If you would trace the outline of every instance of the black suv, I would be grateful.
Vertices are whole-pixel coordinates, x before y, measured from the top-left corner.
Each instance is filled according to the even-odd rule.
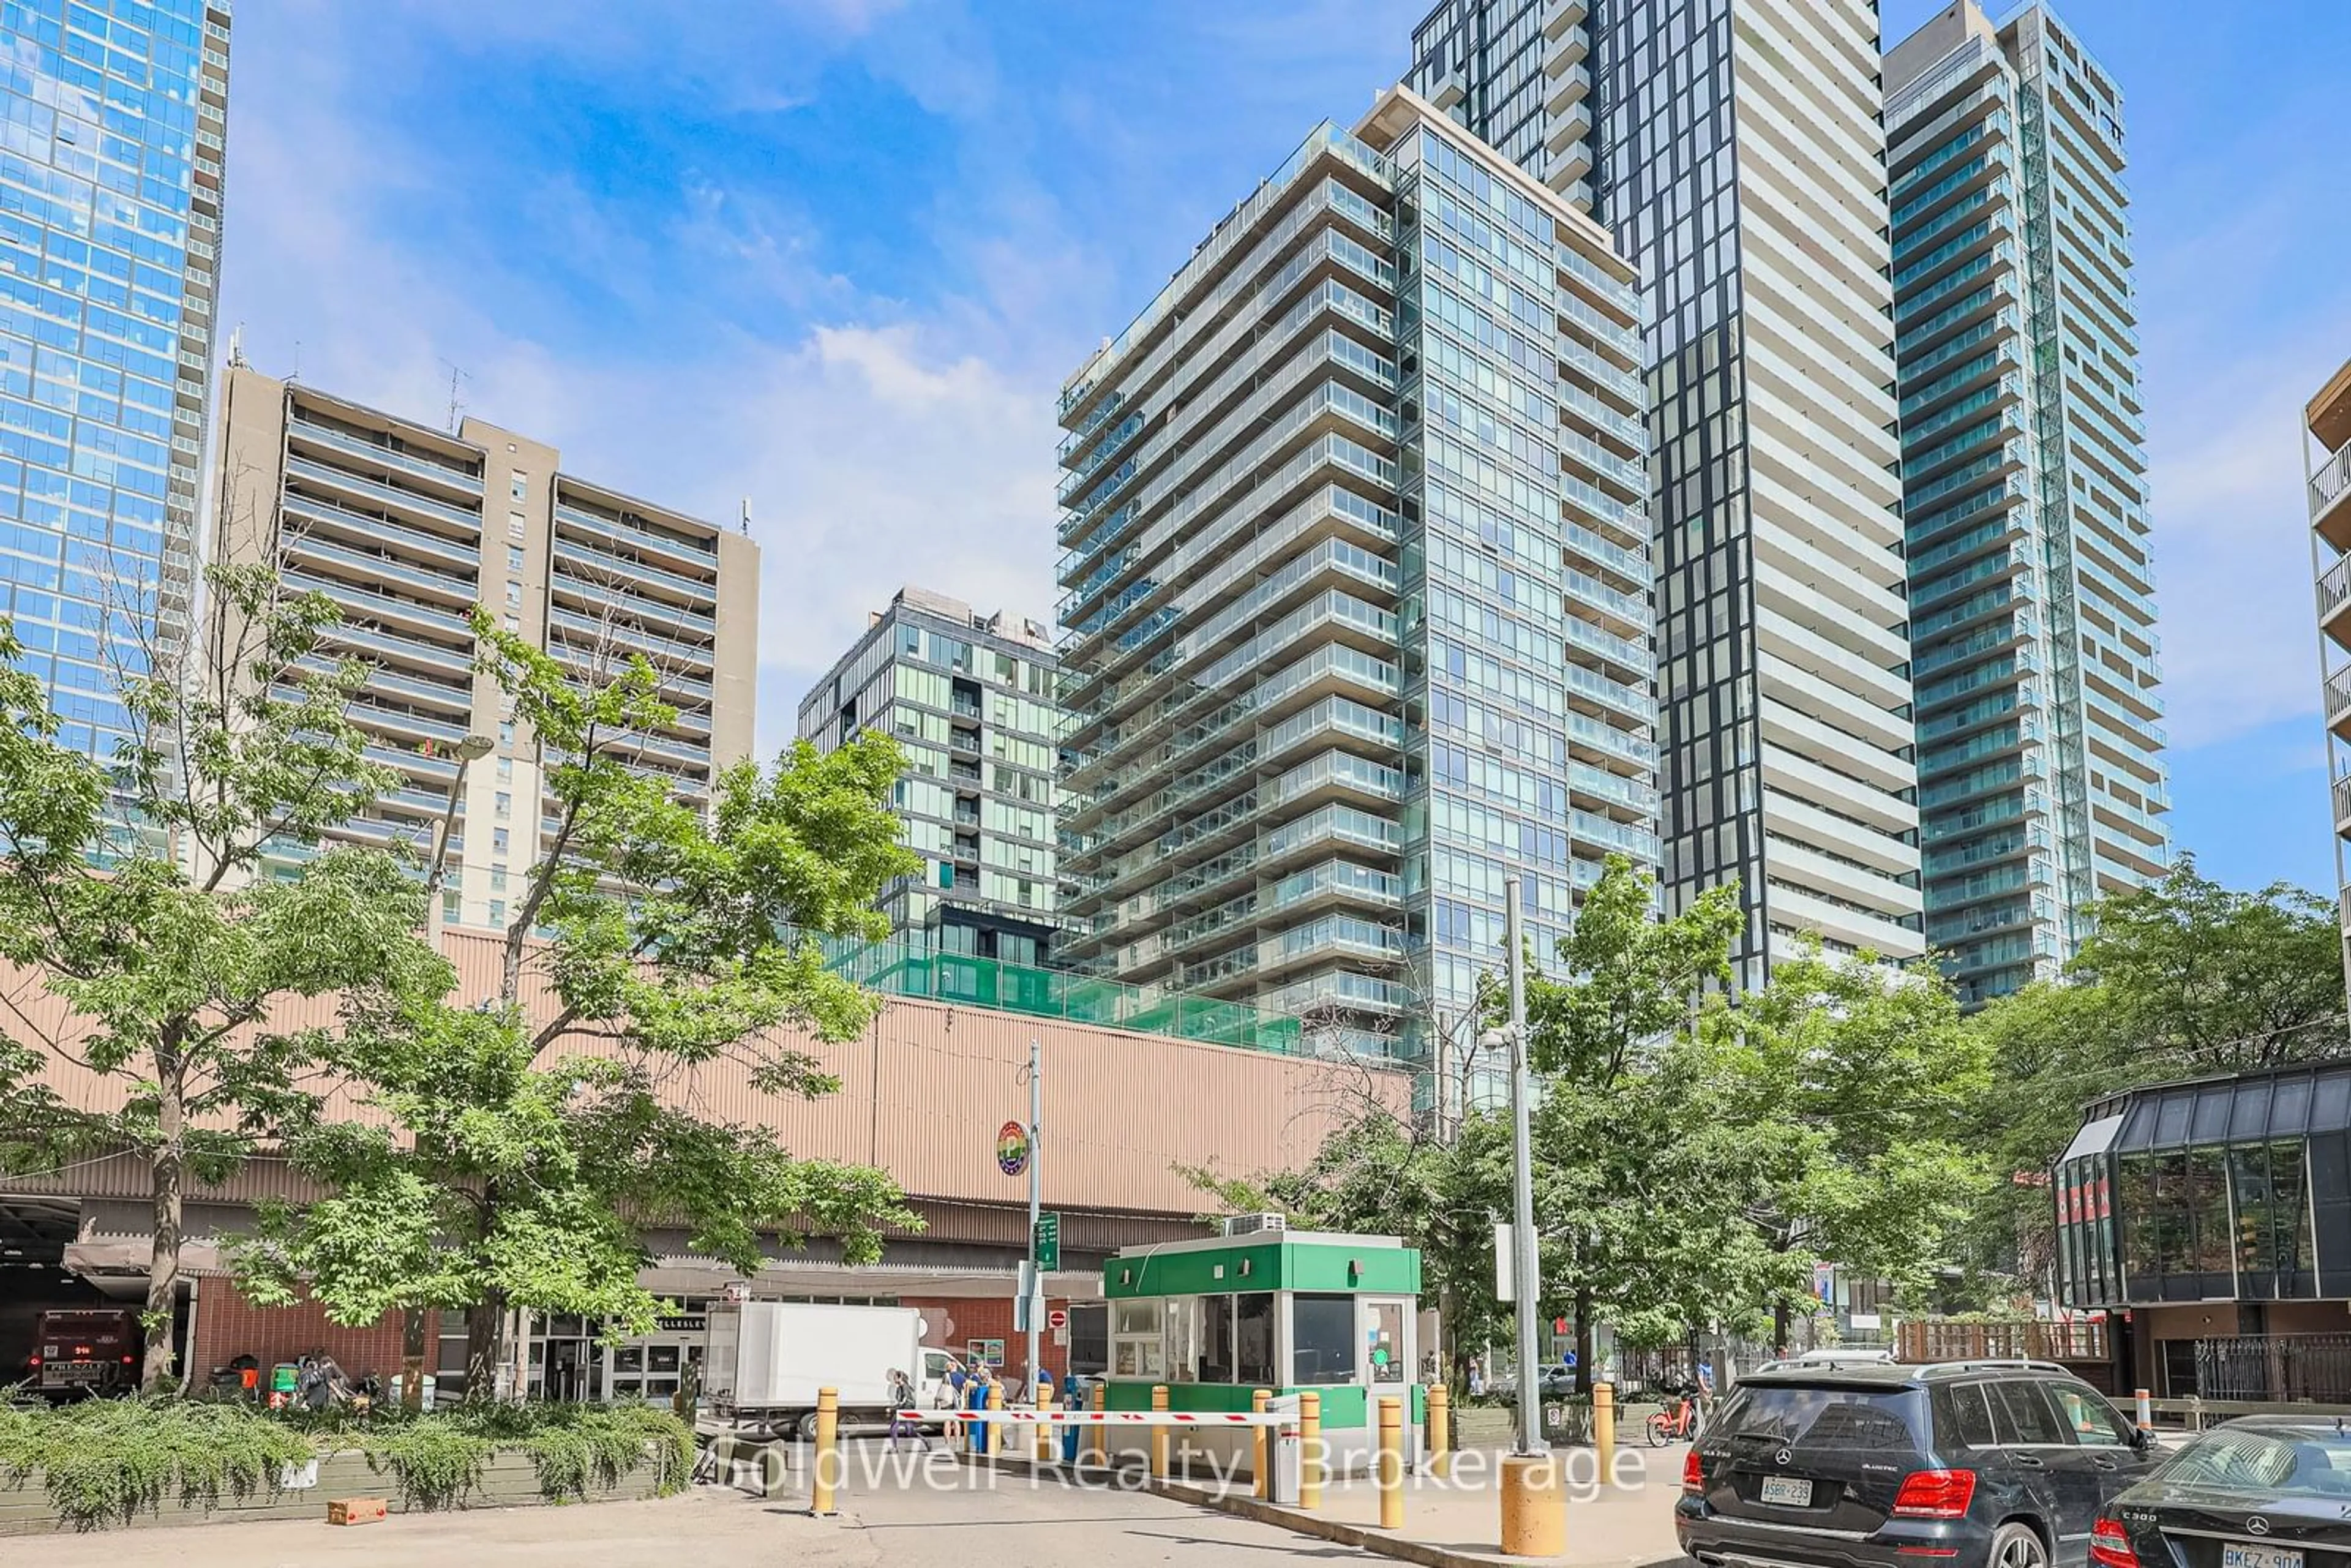
[[[1727,1396],[1687,1456],[1676,1523],[1681,1548],[1708,1568],[2068,1568],[2085,1562],[2091,1531],[2106,1502],[2153,1468],[2155,1448],[2098,1391],[2055,1364],[1979,1361],[1923,1365],[1784,1365],[1750,1374]]]

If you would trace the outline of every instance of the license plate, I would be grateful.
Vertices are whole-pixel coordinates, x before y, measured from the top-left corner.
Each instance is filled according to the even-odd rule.
[[[2224,1542],[2221,1568],[2304,1568],[2304,1552],[2300,1549],[2250,1542]]]
[[[1812,1502],[1813,1484],[1812,1480],[1767,1476],[1761,1480],[1760,1500],[1765,1503],[1808,1508]],[[2299,1568],[2299,1565],[2278,1565],[2264,1563],[2246,1563],[2241,1568]],[[2240,1568],[2239,1564],[2230,1563],[2224,1568]]]

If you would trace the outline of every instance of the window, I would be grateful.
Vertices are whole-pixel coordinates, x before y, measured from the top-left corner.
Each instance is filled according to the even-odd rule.
[[[1235,1359],[1237,1381],[1250,1386],[1274,1386],[1279,1375],[1276,1364],[1274,1297],[1269,1293],[1244,1294],[1236,1298]]]
[[[494,794],[494,815],[503,820],[511,817],[512,800],[511,792],[501,790]]]
[[[1404,1354],[1402,1304],[1395,1302],[1383,1302],[1368,1304],[1365,1338],[1369,1348],[1374,1383],[1404,1383],[1409,1373]]]
[[[506,630],[510,632],[518,632],[520,629],[518,617],[511,612],[504,616],[504,625]]]
[[[1979,1448],[1997,1446],[1991,1410],[1982,1385],[1936,1387],[1932,1392],[1932,1406],[1938,1448]]]
[[[1996,1426],[2002,1444],[2023,1446],[2063,1445],[2069,1440],[2053,1407],[2039,1384],[2025,1382],[2003,1382],[1986,1385],[1986,1391],[1993,1403]]]
[[[1202,1301],[1200,1298],[1187,1297],[1168,1299],[1163,1305],[1166,1374],[1171,1382],[1189,1383],[1197,1381],[1201,1353],[1199,1347]]]
[[[1113,1375],[1121,1377],[1159,1377],[1165,1375],[1160,1301],[1123,1301],[1112,1303]]]
[[[508,532],[510,539],[518,540],[525,538],[527,528],[527,520],[523,514],[510,513],[508,522]]]
[[[507,891],[507,873],[504,868],[497,868],[490,873],[490,888],[493,893],[502,894]]]
[[[506,601],[508,606],[518,608],[522,601],[522,588],[519,582],[509,580],[505,584]]]
[[[510,544],[508,548],[508,569],[510,572],[519,573],[525,569],[525,551],[519,544]]]
[[[514,722],[508,720],[499,723],[499,741],[501,746],[510,747],[514,745],[516,727]]]
[[[1353,1296],[1301,1294],[1293,1298],[1293,1331],[1295,1348],[1294,1384],[1310,1386],[1352,1384],[1356,1376],[1355,1301]]]
[[[443,918],[445,923],[455,924],[461,919],[461,893],[455,891],[444,891],[442,899]]]
[[[494,927],[503,927],[506,924],[506,901],[499,899],[492,899],[489,904],[489,923]]]
[[[495,828],[493,831],[493,853],[503,854],[509,851],[509,830],[503,828]]]
[[[520,502],[527,500],[528,497],[528,476],[525,471],[517,470],[510,473],[510,494],[512,501]]]
[[[500,757],[496,763],[496,780],[503,783],[511,782],[513,776],[513,761],[511,758]]]
[[[2048,1393],[2054,1398],[2058,1410],[2077,1444],[2086,1447],[2127,1447],[2132,1434],[2116,1411],[2093,1390],[2055,1384],[2046,1385]]]

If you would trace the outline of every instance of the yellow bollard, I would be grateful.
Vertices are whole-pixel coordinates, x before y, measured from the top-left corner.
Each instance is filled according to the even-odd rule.
[[[1056,1428],[1041,1417],[1051,1409],[1051,1385],[1049,1377],[1040,1372],[1036,1380],[1032,1406],[1040,1417],[1037,1429],[1033,1458],[1037,1463],[1050,1463],[1056,1457]]]
[[[1390,1395],[1378,1399],[1377,1432],[1378,1441],[1375,1478],[1379,1496],[1380,1529],[1401,1531],[1405,1521],[1403,1432],[1403,1400]]]
[[[1261,1425],[1253,1427],[1253,1496],[1261,1500],[1270,1498],[1270,1427]],[[1252,1413],[1261,1416],[1266,1413],[1271,1396],[1270,1390],[1259,1389],[1252,1392]]]
[[[1307,1391],[1300,1396],[1301,1469],[1299,1508],[1306,1511],[1320,1510],[1323,1482],[1321,1396],[1318,1392]]]
[[[1566,1543],[1564,1497],[1554,1457],[1545,1455],[1507,1456],[1501,1460],[1501,1551],[1507,1556],[1553,1558],[1564,1554]]]
[[[1615,1441],[1614,1390],[1611,1383],[1604,1381],[1594,1384],[1593,1396],[1593,1426],[1599,1476],[1604,1479],[1614,1476],[1613,1464]]]
[[[1428,1446],[1431,1451],[1430,1472],[1440,1479],[1449,1476],[1450,1461],[1449,1391],[1444,1384],[1435,1384],[1426,1390],[1426,1420]]]
[[[1005,1451],[1000,1424],[986,1423],[981,1426],[980,1450],[992,1458]],[[986,1407],[992,1412],[1004,1408],[1004,1391],[1001,1383],[991,1382],[987,1390]]]
[[[1168,1477],[1169,1429],[1165,1425],[1154,1425],[1150,1430],[1150,1474],[1153,1479],[1165,1479]],[[1169,1409],[1169,1388],[1165,1385],[1154,1385],[1151,1396],[1151,1409],[1155,1414],[1165,1414]]]
[[[838,1448],[838,1391],[827,1386],[819,1390],[810,1512],[820,1518],[835,1514],[835,1494],[841,1459]]]
[[[1081,1464],[1085,1463],[1087,1453],[1091,1451],[1094,1464],[1104,1466],[1108,1464],[1106,1424],[1098,1423],[1089,1427],[1081,1448]],[[1106,1409],[1106,1383],[1097,1380],[1091,1390],[1091,1409],[1099,1414]]]

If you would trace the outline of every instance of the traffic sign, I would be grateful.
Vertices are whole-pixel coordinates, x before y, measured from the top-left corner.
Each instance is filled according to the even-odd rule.
[[[1042,1212],[1037,1219],[1034,1239],[1036,1265],[1040,1272],[1059,1269],[1060,1216],[1053,1212]]]
[[[1047,1315],[1047,1324],[1050,1329],[1058,1333],[1066,1330],[1069,1325],[1069,1315],[1066,1309],[1050,1309]]]
[[[1015,1121],[1008,1121],[1000,1127],[996,1145],[996,1157],[1001,1172],[1008,1176],[1018,1176],[1025,1173],[1028,1167],[1031,1152],[1029,1134],[1023,1124]]]

